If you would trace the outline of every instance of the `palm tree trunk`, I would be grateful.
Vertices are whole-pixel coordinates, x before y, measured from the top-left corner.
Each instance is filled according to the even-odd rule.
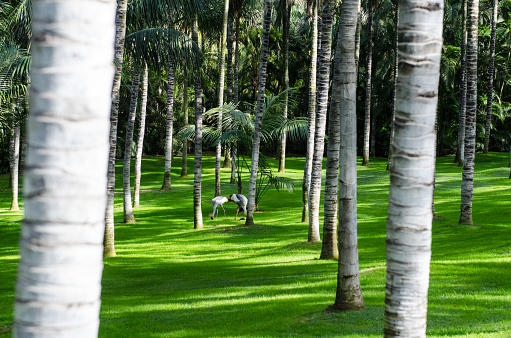
[[[457,163],[459,167],[463,166],[464,157],[465,139],[465,131],[466,109],[467,84],[466,67],[466,23],[466,8],[467,0],[461,0],[462,4],[462,29],[460,71],[460,97],[459,110],[458,133],[457,148],[454,163]]]
[[[332,102],[339,106],[340,112],[340,159],[341,157],[339,176],[339,228],[338,232],[339,256],[336,296],[335,303],[329,308],[336,311],[357,310],[365,308],[360,283],[357,236],[357,175],[356,152],[356,79],[357,72],[355,64],[355,40],[359,0],[349,0],[344,2],[341,11],[339,31],[337,41],[341,52],[335,55],[338,74],[334,74],[336,92],[332,97]]]
[[[286,90],[290,87],[289,78],[289,47],[290,25],[290,18],[292,6],[292,2],[291,4],[286,1],[286,8],[283,12],[283,38],[284,60],[284,91],[286,91],[285,97],[285,101],[282,112],[284,119],[287,119],[288,113],[288,94]],[[285,172],[286,148],[286,134],[282,133],[280,137],[278,156],[279,165],[278,172],[283,173]]]
[[[239,15],[236,16],[235,27],[235,40],[234,63],[234,68],[233,73],[234,71],[233,96],[233,102],[236,106],[237,105],[239,101],[238,97],[239,95],[239,44],[240,38],[239,40],[240,28],[240,19]]]
[[[369,163],[370,145],[371,114],[370,113],[371,103],[372,81],[371,83],[372,75],[372,47],[373,25],[373,3],[369,0],[368,4],[368,8],[367,37],[368,35],[367,44],[367,53],[366,76],[365,110],[364,131],[364,137],[363,158],[362,165],[366,167]]]
[[[392,95],[393,103],[391,117],[391,129],[389,147],[388,160],[386,170],[390,170],[392,157],[393,153],[393,148],[392,146],[394,134],[394,124],[396,108],[396,92],[398,72],[398,34],[397,30],[399,23],[399,0],[395,0],[395,10],[394,27],[395,31],[394,42],[394,67],[393,86]]]
[[[133,207],[139,207],[140,203],[140,192],[141,170],[142,157],[144,140],[145,130],[146,111],[147,105],[148,83],[148,67],[146,62],[144,67],[144,71],[142,81],[142,92],[141,103],[139,135],[138,138],[136,156],[135,172],[134,195]]]
[[[330,75],[331,39],[331,28],[328,27],[324,28],[325,24],[323,15],[322,22],[321,48],[319,54],[319,72],[317,81],[318,85],[317,98],[316,126],[315,131],[314,147],[309,198],[309,231],[308,242],[315,242],[320,241],[319,220],[319,215],[321,190],[322,167],[323,161],[325,132],[326,126],[326,117],[328,101]],[[328,23],[332,22],[327,13],[326,19]]]
[[[313,157],[316,119],[316,89],[317,67],[317,55],[318,35],[317,0],[313,0],[312,17],[312,31],[311,54],[310,79],[309,90],[309,105],[308,112],[309,116],[307,149],[302,189],[302,200],[303,204],[302,215],[302,222],[305,222],[309,217],[309,210],[310,204],[309,199]],[[310,227],[309,228],[309,239],[311,234]]]
[[[188,125],[189,121],[188,114],[188,70],[185,64],[183,67],[184,76],[183,91],[183,107],[184,125]],[[187,178],[187,166],[188,144],[189,144],[188,140],[184,140],[182,144],[182,166],[180,178]]]
[[[201,204],[201,189],[202,167],[202,109],[203,111],[202,102],[201,75],[201,69],[197,67],[194,70],[195,79],[194,83],[195,99],[195,130],[194,165],[194,186],[193,190],[194,210],[194,229],[203,229],[203,222]],[[192,26],[192,39],[198,46],[198,33],[197,20],[195,19]]]
[[[329,140],[327,146],[327,157],[325,187],[324,198],[324,217],[322,249],[320,259],[338,259],[337,234],[338,175],[339,163],[340,127],[340,118],[339,103],[336,99],[335,105],[333,101],[330,107],[328,129]],[[322,50],[320,54],[320,70],[318,104],[320,110],[325,109],[328,102],[328,83],[330,79],[330,64],[331,54],[332,18],[334,7],[334,0],[328,0],[324,2],[322,14],[323,23],[322,42]],[[333,95],[339,95],[337,90]],[[334,68],[339,66],[337,63]],[[331,92],[334,93],[334,87]],[[340,53],[339,49],[336,53]]]
[[[486,120],[485,129],[484,150],[484,154],[488,153],[490,133],[491,132],[492,110],[493,82],[494,74],[495,48],[496,33],[497,13],[497,0],[493,0],[492,25],[491,31],[490,50],[490,58],[488,68],[488,86],[487,91]]]
[[[13,337],[98,337],[102,271],[103,267],[103,241],[109,145],[108,140],[111,93],[114,70],[113,62],[115,1],[89,1],[84,8],[83,1],[54,2],[41,0],[33,3],[33,33],[32,48],[31,89],[31,113],[28,119],[29,144],[24,177],[25,216],[22,225],[20,248],[21,258],[18,267],[15,301]],[[66,31],[66,40],[58,33]],[[47,15],[62,12],[67,15]]]
[[[175,77],[173,63],[169,56],[168,82],[167,89],[167,103],[166,126],[166,131],[165,154],[165,166],[164,179],[163,184],[160,190],[167,191],[171,190],[171,171],[173,151],[173,131],[174,109],[174,83]]]
[[[12,152],[10,160],[11,164],[11,171],[10,171],[12,195],[12,200],[10,210],[13,211],[19,211],[18,197],[18,193],[19,185],[18,186],[19,178],[20,142],[20,131],[21,129],[19,121],[14,127],[11,134]]]
[[[132,207],[130,183],[130,173],[132,145],[138,97],[138,93],[140,78],[140,66],[136,63],[133,73],[131,92],[130,109],[129,113],[126,133],[123,168],[123,199],[124,223],[135,223],[135,219]]]
[[[459,224],[472,225],[472,207],[475,151],[476,125],[477,99],[477,70],[478,26],[479,3],[478,0],[468,0],[467,41],[467,53],[466,57],[467,85],[466,115],[465,128],[465,142],[461,194],[460,218]]]
[[[223,30],[221,43],[220,50],[220,67],[219,90],[218,107],[223,106],[224,102],[225,71],[226,65],[225,59],[226,55],[226,48],[227,34],[228,20],[229,0],[224,0]],[[220,142],[219,142],[216,147],[215,174],[215,196],[221,196],[221,168],[222,146]],[[222,125],[222,114],[221,111],[218,115],[217,127],[219,132],[221,133]]]
[[[393,145],[394,149],[392,161],[388,210],[386,248],[387,265],[384,337],[426,337],[427,298],[429,282],[429,269],[431,256],[432,220],[432,203],[435,161],[435,150],[436,136],[435,127],[442,42],[443,14],[443,2],[405,0],[400,3],[399,34],[399,61],[400,69],[397,86],[397,102]]]
[[[260,144],[262,119],[267,72],[267,66],[269,46],[269,37],[271,14],[271,0],[265,0],[265,5],[263,30],[260,61],[259,80],[255,121],[254,124],[254,135],[252,151],[251,167],[248,191],[247,216],[246,221],[246,225],[254,225],[253,214],[254,213],[256,185],[258,171],[258,167]]]
[[[115,165],[117,140],[118,118],[121,80],[123,56],[124,54],[124,47],[126,24],[127,0],[119,0],[117,4],[116,19],[116,27],[114,52],[114,59],[116,62],[115,72],[113,80],[111,104],[110,143],[107,182],[107,203],[105,215],[104,252],[104,257],[111,257],[116,256],[114,237],[115,232],[114,225],[114,204],[115,182]]]
[[[227,44],[226,46],[227,50],[226,73],[226,99],[228,103],[233,102],[233,23],[229,16],[227,31]]]

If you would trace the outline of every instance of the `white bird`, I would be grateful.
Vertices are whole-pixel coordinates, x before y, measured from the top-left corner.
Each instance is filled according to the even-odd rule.
[[[221,206],[224,211],[224,216],[226,219],[226,214],[225,210],[223,206],[224,203],[229,201],[230,200],[223,196],[217,196],[211,200],[211,202],[213,206],[213,213],[209,215],[211,219],[214,219],[215,215],[215,211],[216,213],[217,218],[218,216],[218,206]]]
[[[228,201],[231,201],[236,203],[238,207],[237,208],[236,217],[235,215],[235,220],[241,208],[245,214],[247,213],[247,209],[246,209],[248,201],[246,197],[244,195],[240,194],[231,194],[229,197]]]

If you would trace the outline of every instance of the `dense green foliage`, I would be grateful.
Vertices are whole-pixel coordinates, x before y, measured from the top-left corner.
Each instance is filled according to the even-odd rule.
[[[255,214],[256,227],[245,227],[242,222],[234,221],[235,204],[226,203],[227,218],[208,219],[212,204],[202,203],[205,230],[193,230],[192,179],[179,179],[180,161],[173,161],[173,191],[160,193],[163,158],[151,157],[143,160],[141,207],[135,210],[138,222],[134,224],[116,224],[116,257],[105,259],[103,282],[100,337],[282,336],[381,337],[383,327],[385,273],[385,231],[388,189],[388,174],[385,160],[375,159],[370,167],[359,167],[358,220],[361,279],[366,309],[359,312],[328,313],[323,310],[334,302],[338,262],[319,260],[320,244],[307,244],[307,225],[301,222],[301,193],[269,190],[260,203],[261,212]],[[437,217],[433,224],[433,241],[428,313],[428,337],[507,337],[511,336],[511,226],[508,154],[492,153],[486,156],[477,154],[474,196],[474,226],[458,226],[461,171],[452,161],[452,156],[438,158],[435,196]],[[19,232],[22,212],[10,212],[10,190],[6,188],[8,175],[0,175],[0,333],[9,332],[12,324]],[[214,189],[214,157],[204,157],[203,184],[203,200],[213,198]],[[285,176],[300,183],[303,173],[303,158],[289,158]],[[222,172],[222,192],[236,192],[236,185],[229,185],[229,170]],[[116,195],[116,220],[122,220],[122,195]],[[117,190],[121,190],[122,163],[118,163]],[[189,158],[189,171],[194,164]],[[278,165],[270,161],[272,168]]]

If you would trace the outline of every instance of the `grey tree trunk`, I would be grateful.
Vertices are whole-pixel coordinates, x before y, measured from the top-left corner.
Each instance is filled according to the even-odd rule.
[[[467,41],[466,67],[467,82],[466,114],[465,129],[465,142],[461,194],[460,219],[458,224],[473,225],[472,216],[472,207],[473,189],[474,171],[475,149],[476,127],[477,97],[477,65],[478,31],[478,24],[479,4],[478,0],[468,0]]]
[[[384,337],[426,337],[427,298],[429,283],[429,271],[431,255],[432,221],[432,201],[434,182],[436,131],[435,126],[442,43],[443,13],[443,2],[434,0],[418,1],[402,0],[399,5],[399,70],[397,88],[397,104],[394,128],[393,151],[388,209],[386,247],[387,266]]]
[[[146,111],[147,105],[148,83],[148,67],[146,62],[144,67],[144,71],[142,79],[142,91],[140,111],[140,124],[139,131],[136,154],[135,174],[134,189],[134,194],[133,207],[140,207],[140,194],[141,172],[141,168],[143,148],[145,131]]]
[[[302,215],[302,222],[305,222],[309,217],[309,210],[310,204],[309,200],[310,194],[310,186],[314,148],[314,144],[316,119],[316,89],[317,67],[318,24],[317,9],[317,0],[313,0],[312,15],[312,30],[311,53],[310,79],[309,88],[309,103],[308,112],[309,116],[307,150],[305,162],[304,174],[302,188],[302,200],[303,204]],[[309,223],[309,239],[311,235],[311,228]],[[319,237],[317,239],[319,242]]]
[[[196,67],[194,70],[195,82],[194,80],[195,102],[195,139],[194,162],[194,186],[193,190],[194,210],[194,229],[203,229],[203,222],[201,204],[201,189],[202,167],[202,109],[203,111],[202,102],[201,75],[201,69]],[[198,46],[198,33],[197,20],[194,20],[192,27],[192,39]]]
[[[317,82],[318,86],[317,97],[317,103],[316,122],[313,157],[310,188],[309,193],[309,231],[308,242],[314,242],[320,241],[319,220],[319,214],[321,193],[322,170],[326,124],[326,119],[328,100],[330,76],[331,40],[331,27],[325,27],[325,24],[331,24],[330,13],[323,13],[322,20],[321,48],[319,52],[319,69]],[[325,4],[324,9],[330,10],[330,6]]]
[[[19,173],[20,151],[20,133],[21,127],[19,121],[14,127],[11,134],[12,152],[10,160],[11,166],[10,171],[12,195],[12,200],[10,210],[13,211],[18,211],[19,209],[18,199],[19,179]]]
[[[130,182],[131,157],[134,127],[136,117],[136,113],[138,97],[138,93],[140,78],[140,67],[137,63],[133,71],[133,75],[131,91],[130,108],[127,125],[124,154],[123,171],[123,201],[124,223],[135,223],[135,219],[132,206]]]
[[[340,112],[340,153],[339,188],[339,228],[338,232],[339,256],[336,295],[335,303],[329,308],[336,311],[357,310],[365,307],[361,290],[359,268],[357,232],[357,174],[356,151],[356,78],[357,72],[355,64],[355,40],[359,0],[348,0],[343,3],[341,11],[339,31],[336,44],[340,45],[340,53],[336,53],[335,57],[341,59],[334,62],[339,65],[338,76],[334,75],[336,92],[332,98],[332,102],[339,100]]]
[[[166,126],[166,131],[165,154],[165,166],[164,179],[163,184],[160,190],[167,191],[171,190],[171,173],[173,150],[173,131],[174,109],[174,82],[175,78],[173,62],[169,59],[168,77],[167,94],[167,103]]]
[[[224,102],[225,74],[226,62],[225,63],[228,20],[229,0],[224,0],[223,30],[221,43],[220,50],[220,67],[219,90],[218,107],[223,106]],[[219,142],[216,147],[215,174],[215,196],[221,196],[221,168],[222,146],[220,142]],[[222,117],[221,111],[218,115],[217,127],[219,132],[221,133]]]
[[[103,236],[105,224],[106,193],[109,145],[108,141],[112,83],[114,72],[115,1],[73,1],[57,2],[40,0],[33,2],[31,90],[30,96],[31,106],[27,124],[29,140],[24,179],[25,214],[22,226],[14,312],[14,337],[98,337],[102,272],[103,268]]]
[[[459,167],[463,166],[464,157],[465,139],[465,130],[466,108],[467,85],[466,66],[466,8],[467,0],[461,0],[462,6],[461,10],[462,14],[462,36],[461,45],[460,68],[460,98],[459,109],[458,132],[457,148],[454,163],[457,163]]]
[[[332,85],[332,100],[329,113],[328,134],[326,173],[324,199],[324,213],[323,236],[322,248],[320,258],[323,259],[338,259],[337,234],[337,221],[338,187],[339,154],[340,138],[340,107],[338,98],[339,96],[339,87],[334,88]],[[322,37],[322,50],[320,54],[320,69],[318,106],[320,110],[325,109],[328,102],[328,82],[330,79],[330,70],[332,26],[332,17],[334,9],[334,0],[328,0],[324,2],[322,13],[323,28]],[[337,72],[334,71],[334,76],[339,76],[339,58],[334,66]],[[340,53],[340,45],[337,49],[336,54]],[[334,78],[331,83],[336,83]]]
[[[246,225],[254,225],[253,215],[255,204],[255,197],[258,167],[261,132],[264,98],[267,73],[267,67],[269,44],[269,37],[271,14],[271,0],[265,0],[265,5],[263,29],[263,33],[261,41],[260,67],[259,74],[259,79],[257,100],[256,113],[254,125],[254,135],[252,151],[250,177],[249,181],[247,211]]]
[[[234,80],[233,87],[233,102],[236,106],[237,105],[239,101],[238,97],[239,95],[239,44],[240,38],[239,40],[240,28],[240,20],[239,15],[237,15],[235,21],[235,44],[234,59],[233,82]]]
[[[484,147],[483,151],[485,155],[488,153],[490,133],[491,132],[492,112],[493,81],[494,75],[495,50],[496,30],[498,1],[494,0],[492,2],[493,9],[492,14],[492,20],[491,22],[492,26],[491,30],[490,49],[490,58],[488,68],[488,81],[487,96],[486,115],[485,132]]]
[[[104,257],[111,257],[116,256],[115,246],[114,211],[115,175],[115,164],[117,139],[118,119],[120,92],[122,67],[123,63],[124,48],[126,25],[127,0],[119,0],[117,3],[116,17],[115,21],[116,29],[115,35],[114,58],[116,62],[115,72],[113,82],[111,97],[110,138],[110,144],[108,168],[107,183],[107,203],[105,215],[104,252]]]
[[[185,64],[183,70],[184,74],[183,93],[183,107],[184,125],[188,125],[189,121],[188,114],[188,70]],[[189,140],[184,140],[182,144],[183,149],[182,154],[182,166],[180,178],[187,178],[187,160]]]
[[[370,107],[371,109],[372,78],[372,47],[373,25],[373,2],[369,0],[368,5],[368,21],[367,34],[368,38],[367,43],[367,52],[366,75],[365,109],[364,130],[364,139],[363,156],[362,165],[366,167],[369,163],[370,147],[371,118]]]
[[[390,136],[389,149],[388,160],[386,170],[390,170],[393,152],[393,148],[392,146],[394,134],[394,124],[396,108],[396,92],[398,72],[398,34],[397,30],[399,23],[399,0],[395,0],[395,11],[394,26],[395,30],[394,43],[394,68],[393,87],[392,94],[393,104],[391,116],[391,131]]]

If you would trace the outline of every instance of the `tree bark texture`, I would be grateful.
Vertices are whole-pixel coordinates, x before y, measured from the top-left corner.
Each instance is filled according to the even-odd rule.
[[[14,337],[98,337],[102,271],[103,267],[103,236],[105,228],[105,218],[108,159],[111,94],[114,71],[115,1],[80,1],[70,0],[62,2],[37,0],[32,2],[33,10],[31,53],[32,57],[30,100],[30,113],[27,124],[29,139],[24,178],[25,215],[22,224],[20,247],[21,258],[18,267],[14,316]]]
[[[321,259],[338,259],[337,233],[338,182],[339,158],[340,134],[340,107],[338,86],[337,88],[332,88],[332,101],[330,107],[328,129],[329,140],[327,146],[327,156],[325,186],[324,199],[324,213],[323,236],[322,248],[320,256]],[[323,21],[322,45],[323,47],[320,56],[320,64],[319,93],[318,106],[321,111],[323,104],[325,111],[328,101],[328,88],[327,84],[330,77],[331,42],[334,5],[334,0],[328,0],[324,2],[322,19]],[[338,59],[335,59],[334,70],[340,66]],[[326,86],[326,91],[322,94],[323,88],[323,81]],[[340,47],[336,50],[336,54],[340,54]],[[334,72],[334,76],[340,76],[339,72]],[[335,83],[335,79],[331,81]]]
[[[316,119],[316,90],[317,68],[318,23],[317,10],[317,1],[313,0],[312,15],[312,30],[311,53],[310,80],[309,84],[308,131],[307,151],[306,156],[302,189],[302,201],[303,205],[302,214],[302,222],[309,218],[310,198],[310,187],[313,157]],[[312,230],[309,222],[309,241],[310,241]],[[316,240],[319,241],[319,235]],[[307,189],[304,192],[303,189]]]
[[[114,204],[115,182],[115,166],[117,138],[118,119],[121,79],[123,60],[126,25],[127,0],[118,0],[117,5],[115,24],[116,28],[115,36],[114,57],[117,65],[115,68],[111,96],[110,137],[110,144],[107,181],[107,205],[105,215],[104,253],[104,257],[111,257],[116,256],[114,237],[115,232],[114,225]]]
[[[290,87],[289,72],[289,48],[290,26],[290,20],[292,5],[286,2],[286,7],[283,13],[283,32],[284,66],[284,78],[283,82],[284,84],[284,92]],[[286,149],[286,133],[281,133],[278,154],[279,167],[278,171],[281,173],[285,173]],[[288,113],[288,94],[286,91],[285,96],[285,101],[282,113],[284,119],[287,119]]]
[[[271,0],[265,0],[265,5],[263,30],[260,60],[259,80],[257,100],[256,113],[254,125],[254,135],[252,151],[250,177],[249,181],[247,211],[246,225],[254,225],[253,214],[254,212],[256,188],[258,169],[259,154],[263,111],[265,87],[266,86],[267,68],[269,44],[269,37],[271,14]]]
[[[335,84],[336,92],[331,100],[340,100],[340,153],[339,188],[339,217],[338,234],[339,256],[336,295],[335,303],[330,307],[336,311],[359,310],[365,307],[360,282],[357,231],[357,174],[356,151],[356,83],[355,40],[359,2],[351,0],[344,2],[341,10],[340,25],[337,41],[341,52],[335,55],[340,59],[338,76],[333,75],[339,82]]]
[[[472,215],[473,182],[474,178],[475,143],[476,139],[476,123],[477,101],[477,72],[478,24],[479,4],[478,0],[468,0],[467,37],[466,71],[467,79],[466,117],[465,126],[465,139],[463,169],[461,189],[461,196],[460,217],[459,224],[469,225],[473,224]]]
[[[13,128],[11,135],[12,148],[12,152],[10,160],[11,165],[10,172],[12,194],[12,198],[10,210],[13,211],[18,211],[19,209],[18,199],[19,179],[20,148],[20,135],[21,127],[18,121]]]
[[[139,132],[137,144],[136,157],[135,169],[134,192],[133,207],[140,207],[140,196],[141,170],[142,159],[143,149],[145,130],[145,126],[147,105],[148,87],[148,67],[146,62],[144,67],[144,71],[142,79],[142,92],[140,110],[140,119]]]
[[[202,168],[202,100],[201,77],[201,72],[200,68],[195,68],[194,73],[195,79],[194,83],[195,101],[195,140],[194,163],[194,186],[193,190],[194,216],[194,229],[203,229],[203,222],[201,204],[201,190]],[[197,21],[195,20],[192,27],[192,39],[198,46],[198,32]]]
[[[443,16],[443,1],[435,0],[419,1],[401,0],[399,4],[398,50],[399,64],[395,124],[392,165],[390,171],[390,185],[388,209],[386,247],[387,266],[384,335],[388,337],[426,337],[427,298],[429,282],[429,269],[431,256],[432,202],[434,182],[436,135],[435,126],[442,42]]]
[[[389,149],[388,160],[386,170],[390,170],[392,157],[393,153],[393,148],[392,146],[394,134],[394,124],[396,108],[396,92],[398,72],[398,33],[397,29],[399,24],[399,0],[395,0],[395,10],[394,27],[395,31],[394,42],[394,67],[393,82],[392,99],[393,101],[391,117],[391,131],[390,136]]]
[[[184,125],[188,125],[189,121],[188,114],[188,70],[186,64],[183,67],[184,76],[183,89],[183,107]],[[183,149],[182,152],[182,166],[180,178],[185,178],[187,177],[188,145],[189,144],[188,140],[184,140],[182,144]]]
[[[173,146],[173,132],[174,110],[174,85],[175,77],[173,61],[169,58],[168,74],[167,95],[167,103],[166,126],[165,158],[164,180],[163,184],[160,190],[167,191],[171,190],[171,170],[172,166]]]
[[[459,167],[463,167],[465,142],[465,130],[466,108],[467,85],[466,66],[466,23],[466,8],[467,0],[461,0],[462,6],[461,10],[462,14],[462,31],[460,65],[460,98],[459,109],[458,132],[457,148],[454,163],[457,163]]]
[[[364,128],[364,139],[363,156],[362,165],[366,167],[369,163],[370,147],[371,118],[371,113],[370,111],[371,107],[372,79],[372,48],[373,26],[373,2],[369,0],[368,5],[368,18],[367,37],[368,35],[367,44],[367,52],[366,75],[365,109]]]
[[[498,4],[497,0],[493,0],[492,3],[493,9],[492,13],[490,47],[490,57],[488,67],[488,81],[487,94],[486,115],[485,130],[484,149],[483,147],[484,154],[488,154],[492,119],[492,106],[493,90],[493,86],[495,54],[496,29]]]
[[[125,142],[123,170],[123,205],[124,223],[135,223],[135,219],[132,206],[131,195],[130,180],[132,144],[133,140],[134,126],[135,122],[140,78],[140,66],[136,63],[133,73],[131,92],[130,107],[128,118]]]

